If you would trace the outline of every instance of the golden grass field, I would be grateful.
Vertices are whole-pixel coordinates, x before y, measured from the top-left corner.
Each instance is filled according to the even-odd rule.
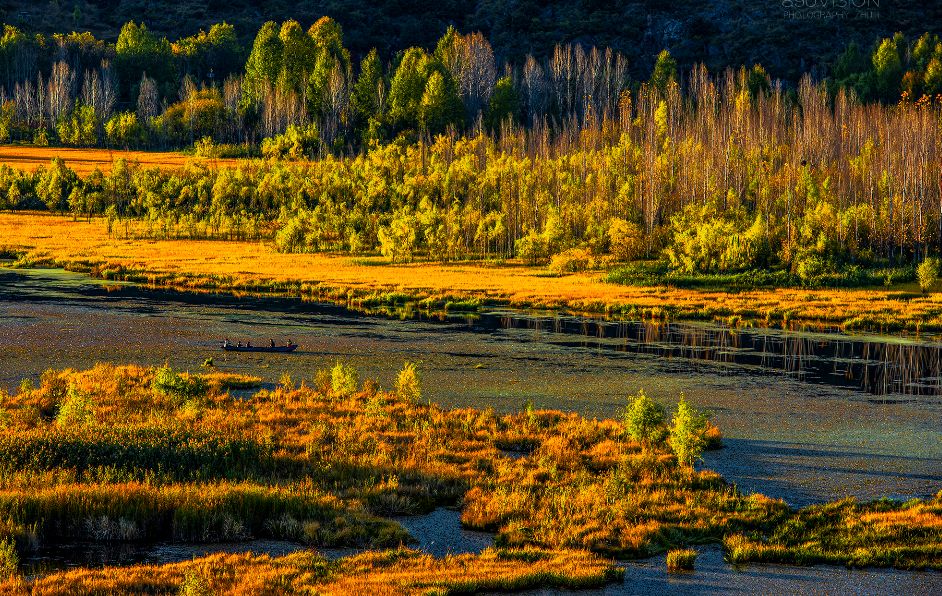
[[[146,240],[109,237],[105,220],[75,221],[69,217],[35,213],[9,214],[0,214],[0,249],[24,255],[23,264],[57,266],[122,279],[129,279],[183,289],[205,289],[241,292],[278,291],[300,294],[306,298],[362,301],[393,294],[436,303],[474,299],[489,303],[521,307],[562,308],[580,312],[618,313],[633,317],[720,320],[775,326],[804,323],[872,330],[942,330],[942,294],[923,295],[897,289],[787,289],[728,292],[655,287],[634,287],[603,282],[600,271],[551,277],[543,268],[519,264],[447,263],[378,264],[368,259],[326,254],[283,254],[264,242],[201,240]]]
[[[130,162],[137,162],[143,167],[157,167],[173,169],[182,168],[189,160],[226,166],[236,165],[240,160],[232,159],[212,159],[196,157],[177,152],[156,152],[77,148],[42,147],[10,145],[0,145],[0,164],[5,164],[17,169],[31,172],[42,166],[48,166],[50,161],[56,157],[62,158],[68,167],[81,176],[85,176],[97,168],[104,172],[108,172],[115,161],[122,158]]]

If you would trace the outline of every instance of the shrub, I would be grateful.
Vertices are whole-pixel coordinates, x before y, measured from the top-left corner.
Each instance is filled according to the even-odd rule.
[[[822,277],[829,269],[828,262],[821,256],[814,253],[808,253],[798,258],[795,263],[795,272],[803,285],[808,286],[817,285]]]
[[[514,246],[516,255],[530,264],[534,264],[548,257],[548,242],[545,236],[531,229],[527,235],[516,240]]]
[[[399,398],[410,403],[417,403],[421,397],[421,393],[418,374],[415,365],[410,362],[406,362],[397,377],[396,384],[396,393]]]
[[[923,293],[928,292],[938,277],[940,265],[938,258],[926,257],[920,264],[917,269],[917,275],[919,286]]]
[[[326,396],[332,390],[332,371],[328,369],[318,369],[316,372],[313,380],[315,389],[321,394]]]
[[[638,442],[646,449],[663,439],[664,431],[665,412],[663,407],[646,396],[643,390],[640,390],[636,396],[630,397],[630,401],[624,412],[623,423],[627,434],[634,440]]]
[[[65,399],[60,403],[56,418],[56,424],[60,426],[77,425],[81,425],[86,424],[92,421],[94,408],[92,399],[90,395],[77,389],[74,385],[70,385]]]
[[[352,366],[338,361],[331,371],[331,389],[334,394],[340,396],[350,395],[356,391],[358,383],[358,375],[356,369]]]
[[[261,150],[263,157],[271,159],[291,159],[295,160],[314,157],[320,145],[320,136],[316,125],[312,124],[302,127],[295,125],[289,125],[284,133],[262,140]]]
[[[646,250],[646,245],[643,227],[636,223],[618,218],[612,218],[609,223],[608,236],[612,254],[618,261],[633,261],[643,257]]]
[[[700,457],[706,445],[705,435],[707,427],[706,417],[689,405],[684,396],[682,395],[672,420],[668,441],[680,464],[689,467]]]
[[[198,400],[206,396],[209,388],[208,384],[203,378],[180,375],[167,365],[157,370],[152,382],[152,388],[155,393],[170,398],[176,406],[180,406],[191,400]]]
[[[216,593],[211,588],[209,580],[206,575],[197,569],[191,568],[186,571],[178,592],[179,596],[209,596]]]
[[[0,576],[9,576],[17,573],[19,569],[19,558],[14,541],[11,539],[5,539],[0,542]]]
[[[668,572],[690,571],[694,570],[695,561],[698,554],[696,550],[690,549],[674,549],[667,553],[666,563]]]
[[[594,267],[595,263],[590,253],[586,249],[578,248],[573,248],[554,255],[551,259],[549,267],[552,271],[560,273],[569,273],[586,271]]]

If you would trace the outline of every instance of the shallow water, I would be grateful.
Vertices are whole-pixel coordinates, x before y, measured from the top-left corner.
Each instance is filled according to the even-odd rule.
[[[678,573],[667,573],[664,556],[638,561],[627,562],[621,565],[625,570],[624,582],[609,585],[602,589],[573,592],[556,590],[538,590],[525,593],[531,595],[569,593],[590,596],[610,596],[664,594],[784,594],[872,595],[877,596],[896,594],[913,596],[942,593],[942,573],[900,571],[889,569],[849,569],[831,566],[799,567],[795,566],[758,564],[733,567],[725,563],[720,547],[701,548],[694,572]]]
[[[77,567],[96,567],[141,564],[164,564],[185,561],[215,553],[241,553],[266,554],[277,557],[312,548],[300,543],[282,540],[246,540],[248,541],[197,544],[163,542],[154,544],[127,542],[88,542],[47,545],[21,558],[21,570],[28,576]],[[479,553],[486,548],[493,546],[493,535],[463,528],[460,521],[460,512],[454,509],[438,508],[427,514],[404,516],[394,518],[416,538],[416,543],[409,545],[439,558],[451,554]],[[313,548],[328,559],[334,559],[356,554],[361,549],[349,548]]]
[[[0,385],[11,387],[46,368],[87,367],[98,361],[164,363],[194,371],[209,357],[221,369],[260,375],[271,384],[287,373],[299,381],[340,359],[353,363],[362,375],[390,387],[403,361],[417,361],[422,376],[424,396],[446,406],[491,406],[500,411],[520,410],[529,399],[537,406],[576,411],[588,416],[616,416],[627,396],[641,388],[654,398],[671,404],[682,391],[697,406],[709,410],[726,436],[724,449],[707,454],[704,462],[744,489],[783,498],[796,506],[853,495],[861,498],[930,496],[942,488],[942,443],[940,439],[939,342],[934,339],[871,336],[863,337],[763,330],[737,331],[700,323],[657,327],[508,311],[480,317],[434,317],[405,311],[402,317],[366,316],[340,307],[283,299],[181,294],[108,284],[57,270],[0,270]],[[233,341],[292,340],[302,346],[294,355],[224,353],[217,346],[226,337]],[[828,572],[836,582],[848,572]]]

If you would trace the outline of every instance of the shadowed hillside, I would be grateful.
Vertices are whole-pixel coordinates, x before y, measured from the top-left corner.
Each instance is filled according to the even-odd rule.
[[[840,8],[842,0],[825,9],[788,8],[808,0],[714,0],[710,2],[654,0],[615,2],[599,0],[566,1],[562,0],[442,0],[432,3],[409,0],[322,0],[295,2],[280,0],[259,3],[242,0],[223,1],[89,0],[53,0],[49,1],[9,0],[0,3],[0,19],[25,29],[46,32],[90,29],[98,37],[115,40],[124,21],[144,19],[152,30],[174,39],[223,20],[234,24],[243,42],[249,43],[265,20],[295,19],[306,25],[327,14],[343,25],[345,40],[356,57],[375,47],[387,55],[414,44],[430,48],[450,24],[463,31],[481,30],[488,36],[499,56],[515,60],[530,52],[538,56],[548,54],[559,42],[579,42],[621,50],[630,58],[635,75],[648,73],[659,50],[669,48],[682,68],[702,60],[712,69],[762,62],[772,76],[796,81],[802,73],[832,62],[851,40],[868,49],[876,40],[898,31],[914,37],[923,31],[940,32],[942,6],[892,0],[854,0],[866,8]]]

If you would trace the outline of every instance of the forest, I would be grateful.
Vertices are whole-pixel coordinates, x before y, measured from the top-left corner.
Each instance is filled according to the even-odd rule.
[[[815,81],[809,74],[794,84],[771,79],[761,64],[712,74],[701,64],[685,74],[665,49],[646,80],[633,80],[627,58],[613,50],[560,44],[549,57],[499,65],[485,36],[449,29],[432,50],[410,47],[387,63],[373,50],[355,65],[337,22],[325,16],[306,30],[296,21],[263,24],[246,56],[232,27],[222,22],[197,35],[172,42],[131,21],[113,46],[88,34],[29,35],[7,25],[0,43],[2,98],[0,141],[85,147],[184,149],[201,156],[253,158],[225,168],[146,169],[120,160],[108,173],[96,171],[82,179],[59,159],[33,173],[0,168],[0,209],[42,208],[85,216],[143,220],[148,238],[267,238],[287,252],[330,251],[383,255],[392,261],[478,259],[548,262],[559,273],[635,262],[615,272],[615,280],[645,279],[652,274],[736,274],[764,269],[759,283],[855,285],[914,277],[913,265],[938,250],[942,236],[942,188],[938,170],[942,43],[931,33],[910,41],[900,34],[878,41],[868,53],[851,44],[834,66],[834,77]]]

